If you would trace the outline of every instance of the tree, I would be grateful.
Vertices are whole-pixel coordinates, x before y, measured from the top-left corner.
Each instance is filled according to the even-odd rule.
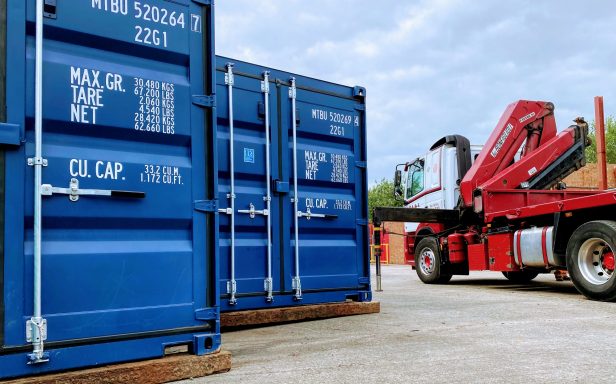
[[[368,192],[369,211],[369,215],[370,221],[372,218],[372,212],[374,207],[380,206],[395,207],[399,206],[403,206],[403,202],[399,201],[394,198],[394,186],[393,182],[383,178],[380,182],[370,188]]]
[[[606,153],[607,163],[612,164],[616,163],[616,118],[609,116],[606,118],[605,131]],[[586,158],[588,163],[596,163],[597,161],[596,132],[594,120],[590,125],[589,132],[589,137],[591,141],[591,145],[586,148]]]

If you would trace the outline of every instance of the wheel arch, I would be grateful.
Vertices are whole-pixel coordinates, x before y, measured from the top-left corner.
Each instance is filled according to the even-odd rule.
[[[443,224],[435,223],[421,223],[418,227],[416,231],[416,241],[415,239],[416,244],[424,237],[438,233],[444,230],[445,228]]]
[[[427,236],[435,234],[434,233],[434,232],[431,228],[427,227],[425,228],[420,229],[422,230],[417,231],[415,236],[416,240],[416,244],[418,244],[420,240]]]

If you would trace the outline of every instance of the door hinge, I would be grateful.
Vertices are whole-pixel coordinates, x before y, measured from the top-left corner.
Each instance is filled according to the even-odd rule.
[[[361,277],[358,279],[358,283],[361,285],[371,284],[370,283],[370,278],[368,277]]]
[[[44,3],[44,12],[43,14],[45,18],[56,19],[57,17],[56,10],[57,12],[57,0],[45,0]]]
[[[355,165],[357,168],[361,168],[363,169],[367,168],[367,162],[365,161],[357,161],[356,160]]]
[[[258,114],[259,118],[263,118],[265,115],[265,104],[263,102],[259,102],[258,105]]]
[[[201,212],[211,213],[215,213],[218,212],[218,200],[214,199],[215,200],[199,200],[194,202],[194,209]]]
[[[203,308],[195,311],[195,318],[198,320],[206,321],[211,320],[217,320],[219,317],[219,309],[217,308]]]
[[[214,95],[193,95],[192,98],[192,103],[198,106],[205,108],[212,108],[216,107],[216,96]]]
[[[356,222],[357,225],[360,226],[367,226],[368,224],[368,220],[366,219],[357,219]]]

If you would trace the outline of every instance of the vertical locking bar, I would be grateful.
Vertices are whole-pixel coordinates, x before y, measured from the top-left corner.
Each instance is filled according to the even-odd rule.
[[[271,303],[273,300],[273,290],[272,267],[271,215],[269,214],[271,211],[271,189],[270,148],[270,123],[269,100],[270,91],[269,80],[269,71],[263,72],[262,91],[264,95],[265,113],[265,123],[266,161],[266,195],[264,199],[266,203],[266,207],[268,214],[266,217],[267,224],[267,277],[264,283],[265,292],[267,292],[266,301]]]
[[[237,303],[236,296],[237,286],[235,278],[235,200],[236,196],[235,194],[234,139],[234,119],[233,98],[234,76],[232,63],[227,63],[227,72],[225,76],[225,82],[228,87],[229,121],[229,125],[230,135],[229,139],[230,163],[230,192],[229,197],[231,214],[230,212],[230,251],[231,255],[230,266],[231,272],[230,279],[227,290],[230,295],[229,302],[230,305],[234,305]]]
[[[34,168],[34,185],[33,252],[33,315],[26,325],[26,333],[31,335],[30,340],[34,351],[28,355],[29,364],[39,364],[49,361],[48,356],[44,351],[44,341],[46,337],[46,322],[42,317],[41,267],[42,261],[41,241],[42,221],[42,197],[41,192],[43,163],[42,154],[42,139],[43,83],[43,26],[44,0],[36,0],[35,64],[35,130],[34,134],[35,152],[32,164]]]
[[[299,262],[299,210],[298,205],[299,201],[298,190],[298,169],[297,146],[297,133],[296,110],[296,99],[297,95],[296,80],[293,76],[290,81],[291,85],[289,89],[289,96],[291,100],[292,116],[293,153],[294,185],[294,193],[293,197],[294,211],[294,233],[295,245],[294,249],[295,263],[295,275],[292,281],[292,287],[295,291],[294,300],[302,300],[302,295]]]

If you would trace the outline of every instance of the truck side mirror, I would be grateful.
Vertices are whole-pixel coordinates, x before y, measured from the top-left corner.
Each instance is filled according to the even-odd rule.
[[[400,169],[396,169],[394,179],[394,197],[401,197],[402,195],[402,190],[401,186],[402,178],[402,172]]]

